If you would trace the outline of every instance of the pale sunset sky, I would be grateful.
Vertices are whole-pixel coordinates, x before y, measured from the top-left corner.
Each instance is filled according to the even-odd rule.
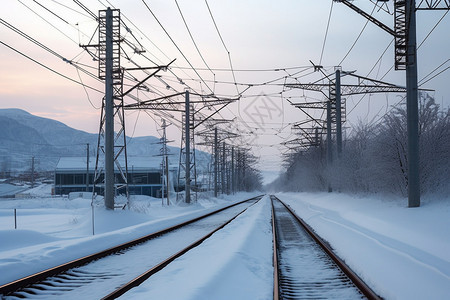
[[[155,66],[152,62],[163,65],[176,58],[170,72],[160,72],[161,80],[152,77],[147,84],[156,91],[136,91],[132,93],[135,98],[147,100],[157,97],[158,93],[171,94],[164,86],[168,84],[181,92],[185,88],[178,83],[180,79],[198,91],[209,93],[211,89],[218,96],[233,97],[240,91],[242,98],[221,111],[221,117],[227,119],[239,118],[249,123],[241,133],[249,136],[246,141],[252,144],[255,155],[261,158],[262,169],[278,171],[280,167],[281,153],[286,149],[279,144],[296,137],[291,130],[292,123],[303,120],[307,117],[287,102],[286,97],[296,102],[323,100],[324,96],[318,92],[284,91],[283,82],[293,82],[293,78],[302,83],[314,82],[324,76],[313,71],[311,62],[324,66],[324,71],[332,76],[335,66],[340,65],[344,71],[356,71],[356,74],[405,86],[405,72],[392,70],[394,48],[391,36],[344,5],[327,0],[237,1],[199,0],[195,1],[81,0],[80,2],[96,15],[108,6],[121,9],[122,20],[131,32],[122,29],[121,34],[135,45],[141,44],[145,58],[124,45],[123,67],[134,67],[128,58],[142,66]],[[59,55],[96,75],[98,64],[79,44],[97,43],[96,20],[72,0],[3,0],[2,4],[0,34],[0,108],[19,108],[36,115],[58,120],[74,128],[93,133],[98,133],[103,84],[64,61]],[[449,36],[450,18],[445,11],[417,11],[418,71],[420,84],[435,75],[438,75],[420,87],[434,90],[435,101],[447,108],[450,103],[450,41]],[[401,94],[376,94],[347,97],[347,124],[348,129],[359,121],[374,122],[400,100]],[[160,117],[145,111],[127,111],[127,136],[158,135]],[[380,8],[368,0],[351,2],[393,29],[392,3]],[[179,146],[180,130],[173,125],[169,132],[169,139],[175,140],[173,146]],[[15,31],[17,29],[49,49],[45,50]],[[133,71],[133,75],[140,81],[146,76],[140,71]],[[98,90],[86,89],[61,74]],[[34,62],[30,58],[59,73],[59,75]],[[137,100],[127,97],[124,102],[132,103]],[[321,112],[311,112],[316,117],[320,117]],[[197,73],[192,71],[190,64],[197,69]]]

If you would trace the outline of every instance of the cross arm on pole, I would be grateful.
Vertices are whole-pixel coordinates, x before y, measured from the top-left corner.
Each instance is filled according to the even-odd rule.
[[[175,60],[174,58],[168,65],[164,66],[151,67],[152,69],[155,68],[157,69],[152,73],[150,74],[142,80],[128,90],[122,94],[122,97],[124,97],[139,86],[150,78],[157,74],[160,70],[165,69],[167,69]],[[141,69],[139,70],[146,69],[150,69],[148,68],[133,68],[133,70],[136,69]]]
[[[393,36],[396,36],[395,31],[380,21],[364,11],[346,0],[333,0],[336,2],[342,3],[344,4],[353,10],[367,19],[374,24]]]

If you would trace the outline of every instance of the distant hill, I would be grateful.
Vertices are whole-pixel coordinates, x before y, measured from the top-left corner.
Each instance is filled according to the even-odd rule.
[[[86,156],[86,144],[90,143],[90,155],[94,155],[97,145],[98,135],[74,129],[58,121],[33,115],[23,110],[17,109],[0,109],[0,172],[10,171],[20,171],[29,170],[31,165],[31,159],[34,155],[37,170],[54,170],[59,158],[65,156]],[[160,140],[153,136],[129,138],[127,141],[127,150],[129,156],[149,156],[159,154],[160,145],[155,144]],[[176,154],[172,157],[178,157],[180,148],[170,147],[171,153]]]

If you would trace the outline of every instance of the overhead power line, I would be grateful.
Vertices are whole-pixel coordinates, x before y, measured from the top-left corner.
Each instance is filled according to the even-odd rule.
[[[49,12],[53,15],[61,20],[67,24],[68,24],[70,23],[58,15],[56,14],[52,11],[35,0],[33,0],[34,2],[44,9]]]
[[[233,69],[234,72],[277,72],[289,70],[300,69],[311,69],[311,66],[300,66],[294,67],[296,66],[292,67],[280,67],[276,68],[256,69]],[[213,71],[221,72],[220,71],[226,72],[230,72],[231,70],[232,69],[224,68],[209,68]],[[171,66],[170,68],[175,69],[185,69],[189,70],[192,68],[188,67],[184,67],[180,66],[175,67]],[[205,71],[210,69],[203,68],[199,68],[197,67],[196,69],[201,71]]]
[[[73,42],[73,43],[78,44],[75,40],[70,37],[65,33],[42,16],[36,12],[30,7],[28,6],[20,0],[18,0],[19,2],[20,3],[33,13],[36,15],[45,22],[55,29],[63,35]]]
[[[213,72],[207,63],[199,49],[188,26],[183,14],[177,0],[175,0],[175,2],[177,6],[179,12],[187,30],[192,41],[198,53],[208,70],[215,76],[214,72]]]
[[[435,29],[446,16],[448,14],[449,10],[447,10],[444,14],[437,22],[427,35],[419,45],[418,45],[417,49],[419,49],[422,45],[428,38]]]
[[[78,0],[72,0],[79,6],[93,18],[94,20],[98,21],[98,16],[88,8],[82,3]]]
[[[60,54],[43,44],[25,33],[9,23],[4,20],[0,18],[0,24],[4,25],[4,26],[18,34],[29,41],[30,41],[41,48],[60,59],[86,74],[91,77],[99,81],[100,81],[96,75],[83,68],[79,66],[74,62],[70,60],[69,60]]]
[[[422,80],[419,81],[419,87],[427,83],[436,77],[440,75],[449,69],[450,69],[450,66],[442,70],[426,80],[425,79],[429,76],[439,68],[450,60],[450,59],[447,59],[446,61],[436,68],[422,79]],[[426,81],[423,81],[424,79]]]
[[[54,73],[68,80],[73,82],[90,89],[96,91],[100,93],[104,93],[103,92],[93,87],[87,85],[83,83],[69,77],[49,67],[34,59],[20,51],[2,41],[0,41],[0,43],[7,47],[8,48],[21,55],[37,64]]]
[[[144,37],[150,42],[152,46],[156,48],[166,59],[171,60],[168,55],[161,50],[148,36],[125,15],[121,13],[122,17],[124,17],[128,23],[129,23]],[[144,48],[144,50],[154,56],[154,58],[160,63],[156,63],[151,59],[143,53],[140,53],[140,56],[146,59],[150,62],[155,65],[159,65],[164,64],[162,60],[155,56],[156,55],[151,54],[152,52]],[[168,70],[171,73],[176,77],[179,78],[173,71],[174,66],[177,66],[175,62]],[[108,0],[105,1],[109,4],[109,5],[115,9],[117,8]],[[184,84],[185,86],[191,90],[195,91],[196,90],[192,87],[186,84]],[[184,74],[193,80],[193,78],[183,70],[182,70]],[[97,0],[106,8],[107,6],[101,0]],[[187,69],[191,69],[193,68],[189,68]],[[174,91],[176,91],[175,88]]]
[[[142,0],[143,3],[147,9],[151,14],[163,30],[177,49],[186,61],[192,68],[193,70],[196,74],[210,91],[210,92],[214,92],[213,91],[209,86],[203,79],[202,77],[187,58],[183,52],[176,43],[162,24],[145,1],[146,0]]]
[[[331,1],[331,5],[329,14],[327,23],[326,30],[323,43],[320,57],[319,61],[319,65],[321,65],[326,42],[329,29],[330,22],[332,14],[334,1]]]
[[[351,52],[361,36],[367,26],[369,22],[369,20],[366,20],[366,22],[363,27],[359,34],[358,35],[356,39],[346,54],[343,58],[338,65],[340,66],[344,62],[347,57]],[[375,10],[375,9],[377,6],[376,2],[374,6],[374,7],[370,15],[372,15]]]
[[[207,7],[213,23],[221,41],[227,53],[232,75],[233,77],[233,79],[236,83],[236,79],[234,71],[230,52],[227,47],[223,39],[218,27],[211,10],[207,0],[205,0],[206,5]],[[237,94],[238,95],[242,94],[240,93],[238,88],[236,84],[236,88]]]
[[[87,15],[74,9],[73,8],[66,5],[58,1],[54,0],[49,0],[63,7],[76,13],[89,18],[90,16]]]

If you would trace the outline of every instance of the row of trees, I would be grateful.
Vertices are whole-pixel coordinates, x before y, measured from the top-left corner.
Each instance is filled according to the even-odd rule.
[[[406,104],[393,108],[388,112],[377,125],[371,125],[360,123],[352,130],[352,134],[344,141],[344,148],[341,158],[337,158],[334,153],[334,161],[332,165],[327,165],[326,158],[326,146],[323,142],[320,146],[293,154],[286,161],[287,171],[273,183],[271,187],[281,190],[294,191],[322,191],[327,190],[329,186],[344,192],[356,192],[375,193],[380,192],[391,193],[406,196],[408,183],[407,168],[407,153]],[[424,93],[419,96],[419,126],[421,193],[436,192],[450,192],[450,110],[442,110],[432,97]]]

